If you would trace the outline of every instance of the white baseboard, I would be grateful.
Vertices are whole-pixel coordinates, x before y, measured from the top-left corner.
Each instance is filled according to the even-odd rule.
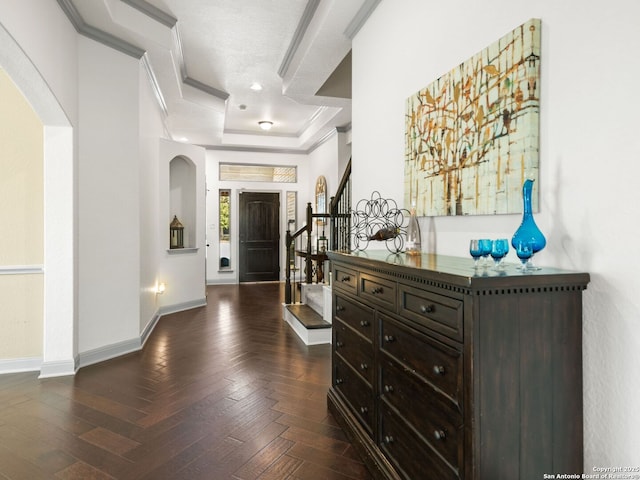
[[[0,375],[4,374],[34,371],[40,371],[39,378],[45,378],[74,375],[78,368],[87,366],[141,350],[162,316],[207,305],[206,297],[184,303],[163,307],[156,312],[149,323],[138,338],[126,340],[87,351],[79,353],[75,359],[69,360],[45,362],[39,357],[32,357],[13,359],[0,359]]]
[[[159,310],[157,310],[150,321],[143,330],[143,331],[140,337],[140,342],[142,348],[145,344],[152,332],[155,328],[158,322],[161,317]]]
[[[162,316],[207,305],[206,297],[189,302],[163,307],[156,312],[139,337],[119,342],[79,353],[76,359],[69,361],[42,362],[42,358],[30,358],[10,360],[0,360],[0,374],[40,370],[39,378],[45,378],[72,375],[80,368],[141,350]]]
[[[234,274],[231,278],[225,278],[207,279],[206,283],[208,285],[206,286],[215,285],[229,285],[238,284],[237,278],[236,278]],[[232,274],[233,274],[233,271],[228,272]]]
[[[127,340],[95,349],[83,352],[78,355],[78,368],[84,367],[107,360],[109,360],[132,352],[139,351],[142,347],[141,338],[135,338],[133,339]]]
[[[203,298],[177,304],[164,306],[159,309],[158,314],[161,316],[182,311],[189,310],[195,308],[201,307],[207,305],[207,300],[205,296]]]
[[[26,357],[28,358],[23,358],[0,360],[0,374],[16,373],[36,371],[40,370],[42,363],[42,357]]]
[[[174,313],[204,306],[206,306],[206,298],[195,300],[178,304],[162,307],[156,312],[139,337],[123,341],[81,353],[79,355],[78,367],[80,368],[141,350],[163,315]]]
[[[76,360],[68,360],[43,362],[41,357],[29,357],[25,358],[0,360],[0,375],[13,373],[30,372],[39,372],[38,378],[45,378],[74,375],[77,369],[76,367],[77,363]]]
[[[75,359],[73,360],[67,360],[57,361],[43,362],[40,369],[40,374],[38,378],[47,378],[63,376],[68,376],[75,375],[77,368],[77,360]]]

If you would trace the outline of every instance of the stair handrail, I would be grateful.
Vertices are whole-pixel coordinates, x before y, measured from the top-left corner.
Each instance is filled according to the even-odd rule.
[[[335,196],[331,197],[329,205],[329,213],[313,213],[311,202],[307,203],[306,214],[306,223],[293,233],[289,230],[286,231],[285,241],[286,251],[285,304],[291,304],[292,299],[291,276],[292,246],[297,238],[306,232],[307,236],[307,243],[304,255],[306,283],[312,283],[313,279],[312,256],[312,238],[313,226],[318,220],[329,221],[330,243],[329,250],[350,251],[350,235],[349,237],[351,214],[351,159],[349,159]]]
[[[291,258],[292,254],[291,247],[295,240],[303,234],[307,233],[307,244],[303,254],[305,265],[305,281],[309,284],[313,282],[313,256],[312,235],[314,222],[321,220],[326,221],[330,219],[330,213],[313,213],[311,203],[309,202],[306,209],[306,223],[292,234],[290,230],[286,231],[285,243],[286,251],[285,299],[285,303],[290,304],[292,299],[291,278]],[[300,254],[300,252],[293,252],[293,255]]]

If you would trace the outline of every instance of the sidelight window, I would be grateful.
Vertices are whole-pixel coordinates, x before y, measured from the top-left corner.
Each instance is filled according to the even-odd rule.
[[[221,270],[227,269],[231,269],[231,215],[231,205],[230,198],[231,190],[227,189],[219,189],[219,257],[220,255],[219,266]]]

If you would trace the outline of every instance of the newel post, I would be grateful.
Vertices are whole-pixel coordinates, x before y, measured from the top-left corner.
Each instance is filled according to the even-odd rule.
[[[286,250],[286,267],[285,290],[285,304],[291,304],[292,297],[291,286],[291,247],[292,239],[291,232],[287,229],[285,238]]]
[[[307,207],[307,219],[306,223],[307,235],[307,242],[305,262],[306,268],[306,283],[311,284],[313,279],[312,274],[312,234],[313,224],[312,207],[311,202],[308,202]]]

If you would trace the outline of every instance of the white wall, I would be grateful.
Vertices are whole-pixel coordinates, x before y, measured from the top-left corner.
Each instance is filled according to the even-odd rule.
[[[78,348],[81,353],[138,337],[139,315],[140,246],[139,209],[138,122],[139,64],[137,60],[87,38],[80,36],[79,43],[79,98],[81,126],[79,140],[79,313],[80,323]]]
[[[637,107],[640,103],[640,91],[636,84],[640,68],[634,60],[640,41],[640,32],[636,24],[640,14],[640,4],[622,0],[605,2],[498,0],[432,3],[419,0],[382,1],[353,41],[353,164],[354,200],[368,198],[373,190],[403,202],[404,111],[406,98],[531,17],[542,19],[540,170],[540,212],[534,217],[547,238],[547,248],[536,257],[537,263],[590,272],[592,281],[584,295],[584,392],[575,392],[584,395],[585,472],[599,466],[637,466],[640,462],[640,411],[637,407],[640,389],[637,373],[640,369],[640,298],[636,293],[638,262],[627,246],[638,234],[636,206],[640,203],[640,192],[636,184],[640,170]],[[511,237],[521,221],[519,215],[421,218],[423,249],[443,254],[466,256],[471,236]]]
[[[339,150],[338,159],[338,181],[342,180],[343,175],[345,170],[348,163],[351,158],[351,152],[352,148],[351,143],[351,129],[347,133],[338,133],[338,152]],[[332,190],[332,195],[336,194],[336,189]]]
[[[206,303],[205,260],[206,249],[205,240],[205,148],[163,139],[159,141],[159,175],[158,180],[159,196],[158,208],[159,218],[156,233],[160,240],[156,248],[159,260],[158,281],[166,284],[166,291],[158,298],[161,313],[180,310]],[[192,244],[194,248],[181,251],[169,251],[169,225],[171,220],[170,207],[170,161],[177,157],[184,157],[195,166],[195,238]]]

